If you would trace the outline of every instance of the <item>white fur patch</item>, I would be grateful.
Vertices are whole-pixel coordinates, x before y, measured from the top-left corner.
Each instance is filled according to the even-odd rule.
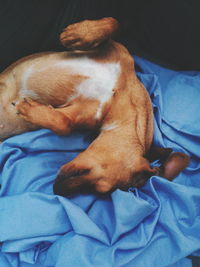
[[[112,97],[116,83],[117,83],[120,72],[120,63],[100,63],[85,56],[81,56],[76,58],[68,58],[65,60],[61,60],[54,62],[54,64],[43,68],[35,69],[34,64],[27,69],[24,73],[22,77],[22,82],[21,87],[19,93],[20,98],[29,97],[33,99],[37,99],[38,97],[37,93],[27,87],[28,80],[33,73],[39,71],[39,72],[47,70],[52,67],[64,68],[68,68],[73,73],[82,75],[86,77],[76,88],[76,93],[69,98],[67,102],[72,100],[79,96],[82,96],[86,98],[98,100],[99,102],[99,106],[97,110],[96,117],[98,120],[101,116],[103,107],[106,102]]]
[[[95,117],[96,120],[97,118],[97,120],[101,118],[102,112],[103,107],[104,103],[100,103],[97,110]]]
[[[98,100],[100,103],[99,107],[97,111],[96,118],[100,118],[103,106],[103,104],[107,102],[113,95],[113,90],[117,82],[120,72],[120,63],[100,63],[88,58],[84,56],[79,58],[70,59],[56,63],[56,66],[63,67],[68,67],[73,72],[88,77],[76,87],[76,94],[71,97],[70,101],[78,96],[84,96],[82,97]]]
[[[101,131],[109,131],[117,128],[118,126],[119,125],[115,122],[112,123],[103,125],[101,128]]]
[[[19,91],[19,97],[22,98],[26,97],[35,99],[38,98],[37,92],[36,94],[34,91],[27,88],[27,83],[29,78],[34,71],[33,68],[33,66],[30,66],[23,74],[21,82],[21,87]]]

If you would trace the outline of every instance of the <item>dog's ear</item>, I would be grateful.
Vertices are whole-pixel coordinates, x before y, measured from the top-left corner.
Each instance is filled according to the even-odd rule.
[[[158,175],[167,179],[171,181],[172,180],[182,171],[188,166],[190,159],[190,157],[184,153],[178,152],[173,152],[175,153],[171,153],[165,162],[160,166]]]
[[[152,146],[149,151],[147,155],[146,154],[146,158],[150,161],[148,162],[152,162],[159,159],[161,162],[162,163],[166,161],[170,154],[171,154],[172,150],[171,148],[167,148]]]

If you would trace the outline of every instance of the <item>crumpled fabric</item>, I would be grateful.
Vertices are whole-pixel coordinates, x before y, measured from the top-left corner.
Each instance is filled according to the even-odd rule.
[[[78,195],[66,198],[53,194],[52,186],[57,173],[61,165],[73,159],[91,143],[95,137],[88,131],[74,132],[70,136],[61,137],[45,129],[26,133],[7,139],[0,147],[0,182],[1,186],[0,195],[0,267],[81,267],[99,266],[110,267],[160,267],[164,266],[183,267],[191,267],[191,260],[184,257],[192,255],[200,256],[200,139],[200,72],[191,71],[179,72],[167,69],[135,56],[138,77],[143,82],[151,97],[154,109],[155,119],[155,125],[154,144],[164,147],[171,147],[175,151],[181,151],[191,155],[191,163],[172,183],[158,176],[151,177],[142,189],[130,188],[128,192],[117,190],[108,196],[84,195]]]

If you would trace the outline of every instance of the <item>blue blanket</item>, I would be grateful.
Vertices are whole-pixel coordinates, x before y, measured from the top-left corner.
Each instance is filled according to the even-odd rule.
[[[0,182],[1,186],[0,195],[0,238],[1,244],[0,267],[37,267],[41,266],[56,267],[99,267],[117,267],[122,266],[133,267],[191,266],[191,261],[185,257],[189,255],[200,255],[200,108],[200,72],[178,72],[166,69],[135,56],[137,67],[138,76],[145,85],[152,99],[155,115],[155,132],[154,141],[158,146],[170,147],[177,151],[183,151],[191,155],[191,162],[189,167],[184,171],[172,182],[168,181],[156,176],[152,177],[142,189],[131,188],[128,192],[117,190],[109,196],[98,197],[94,195],[82,195],[66,198],[54,195],[52,191],[53,182],[60,166],[68,161],[72,160],[79,152],[87,148],[94,137],[88,132],[76,132],[66,137],[60,137],[45,129],[22,134],[8,139],[0,147]]]

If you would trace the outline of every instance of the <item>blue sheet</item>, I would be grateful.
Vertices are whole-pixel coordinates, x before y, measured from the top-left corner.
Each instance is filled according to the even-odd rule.
[[[99,197],[92,195],[79,195],[69,198],[53,195],[52,189],[53,181],[60,166],[66,162],[71,160],[81,151],[87,148],[93,138],[89,132],[76,132],[66,137],[58,137],[50,131],[44,129],[33,132],[26,133],[10,138],[0,146],[0,181],[1,185],[0,196],[0,238],[1,244],[0,267],[37,267],[41,266],[56,267],[88,267],[92,266],[115,267],[123,266],[128,267],[147,267],[178,266],[187,267],[191,266],[191,261],[185,257],[192,254],[200,255],[200,119],[200,72],[178,72],[166,69],[135,56],[137,66],[138,76],[145,85],[151,96],[155,114],[155,132],[154,141],[158,146],[171,147],[176,151],[183,151],[191,155],[191,162],[189,167],[172,182],[167,181],[159,177],[153,176],[142,189],[131,188],[128,192],[117,190],[109,196]]]

